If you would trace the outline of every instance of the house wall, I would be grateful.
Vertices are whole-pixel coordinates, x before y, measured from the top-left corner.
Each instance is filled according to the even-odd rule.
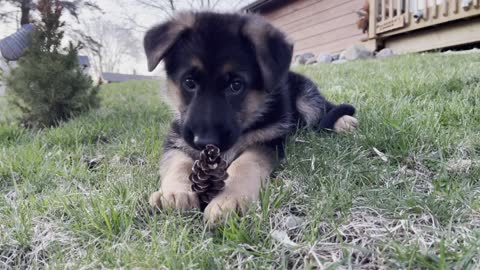
[[[362,39],[368,36],[362,33],[357,27],[356,23],[358,16],[355,12],[363,6],[365,0],[292,0],[287,3],[260,13],[276,26],[283,30],[294,43],[295,54],[307,52],[311,52],[315,54],[339,52],[352,45],[362,43]]]

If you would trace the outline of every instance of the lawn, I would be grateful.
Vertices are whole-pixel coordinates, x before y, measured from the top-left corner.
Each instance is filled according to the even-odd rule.
[[[147,198],[158,186],[158,170],[162,141],[167,131],[170,115],[160,96],[157,82],[138,82],[103,86],[101,93],[103,101],[101,108],[54,129],[42,130],[25,130],[14,123],[15,112],[5,106],[5,100],[0,100],[0,269],[49,267],[94,269],[102,268],[193,269],[375,269],[379,268],[428,269],[480,269],[480,54],[454,55],[426,54],[402,56],[386,60],[373,60],[336,65],[307,66],[296,69],[314,79],[327,97],[337,102],[349,102],[357,106],[360,128],[355,134],[338,136],[302,131],[291,138],[287,146],[287,162],[280,168],[262,193],[260,202],[242,219],[230,219],[226,225],[214,231],[206,230],[200,212],[181,214],[174,211],[153,212],[148,206]],[[89,169],[87,163],[95,158],[99,164]]]

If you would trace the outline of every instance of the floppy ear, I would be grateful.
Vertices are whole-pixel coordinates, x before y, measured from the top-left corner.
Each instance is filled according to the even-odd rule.
[[[194,22],[194,15],[191,13],[180,13],[169,21],[151,28],[146,34],[144,38],[144,47],[147,58],[148,66],[148,71],[153,71],[164,57],[167,52],[175,43],[183,32],[193,26]]]
[[[243,33],[250,41],[254,47],[256,56],[262,75],[264,87],[267,91],[272,91],[278,87],[283,82],[283,78],[287,76],[292,58],[293,49],[293,45],[286,39],[285,35],[259,16],[252,15],[248,17],[243,29]]]

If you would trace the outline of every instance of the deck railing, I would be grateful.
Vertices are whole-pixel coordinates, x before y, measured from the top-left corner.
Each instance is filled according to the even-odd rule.
[[[370,38],[379,38],[391,36],[410,31],[428,27],[452,21],[480,15],[480,0],[370,0],[369,37]]]

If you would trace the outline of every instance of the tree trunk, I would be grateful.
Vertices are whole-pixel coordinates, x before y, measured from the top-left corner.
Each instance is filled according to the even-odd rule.
[[[30,24],[30,19],[31,1],[33,0],[22,0],[20,4],[21,4],[20,9],[21,7],[21,16],[20,25]]]

